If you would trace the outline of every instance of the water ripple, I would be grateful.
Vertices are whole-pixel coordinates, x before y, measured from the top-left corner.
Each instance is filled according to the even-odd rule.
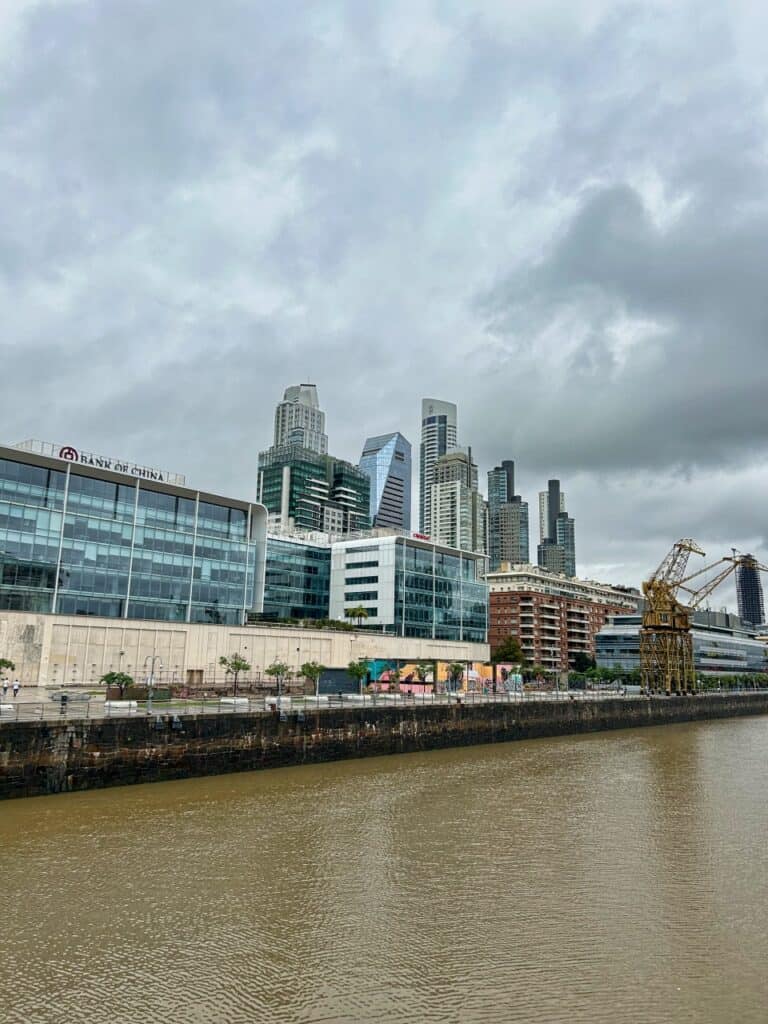
[[[757,718],[421,754],[0,804],[0,1024],[40,1024],[76,1020],[89,1024],[261,1024],[481,1024],[574,1022],[644,1024],[764,1024],[768,1002],[767,868],[768,719]]]

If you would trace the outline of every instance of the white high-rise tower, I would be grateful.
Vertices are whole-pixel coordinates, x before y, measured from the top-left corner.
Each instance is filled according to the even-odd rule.
[[[457,445],[457,408],[455,404],[433,399],[422,399],[421,427],[419,513],[420,531],[428,536],[432,536],[432,485],[434,481],[434,471],[437,460]]]
[[[276,408],[274,430],[274,448],[289,444],[296,444],[320,454],[327,454],[328,446],[327,435],[325,431],[325,413],[320,410],[316,386],[312,384],[301,384],[286,388],[283,400]]]

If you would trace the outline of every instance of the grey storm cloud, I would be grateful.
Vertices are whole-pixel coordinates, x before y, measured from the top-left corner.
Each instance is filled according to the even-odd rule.
[[[200,486],[246,497],[254,494],[257,452],[270,441],[274,406],[286,385],[307,378],[318,384],[334,452],[356,460],[365,435],[399,428],[417,442],[419,399],[428,394],[458,402],[461,443],[470,444],[484,469],[506,456],[517,460],[521,490],[531,503],[549,475],[561,477],[577,525],[578,561],[585,572],[635,583],[677,535],[696,535],[713,554],[733,544],[768,557],[763,510],[768,493],[766,377],[768,214],[765,137],[768,15],[747,0],[659,3],[396,0],[213,4],[183,0],[5,0],[0,11],[0,342],[4,378],[2,420],[5,441],[41,436],[180,470]]]

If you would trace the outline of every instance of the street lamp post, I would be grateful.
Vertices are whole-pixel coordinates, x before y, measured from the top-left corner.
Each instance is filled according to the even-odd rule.
[[[151,714],[152,710],[152,697],[154,684],[155,664],[160,661],[160,671],[163,667],[161,657],[156,654],[146,656],[144,664],[145,670],[149,662],[150,667],[147,679],[147,714]]]

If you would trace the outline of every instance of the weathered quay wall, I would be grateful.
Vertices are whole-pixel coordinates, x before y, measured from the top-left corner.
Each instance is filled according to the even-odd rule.
[[[12,722],[0,724],[0,799],[106,787],[432,749],[768,713],[768,692],[734,695],[704,695],[691,698],[611,699],[591,701],[551,701],[399,707],[363,707],[287,713],[283,719],[273,713],[224,714],[177,717],[170,715],[84,721]]]

